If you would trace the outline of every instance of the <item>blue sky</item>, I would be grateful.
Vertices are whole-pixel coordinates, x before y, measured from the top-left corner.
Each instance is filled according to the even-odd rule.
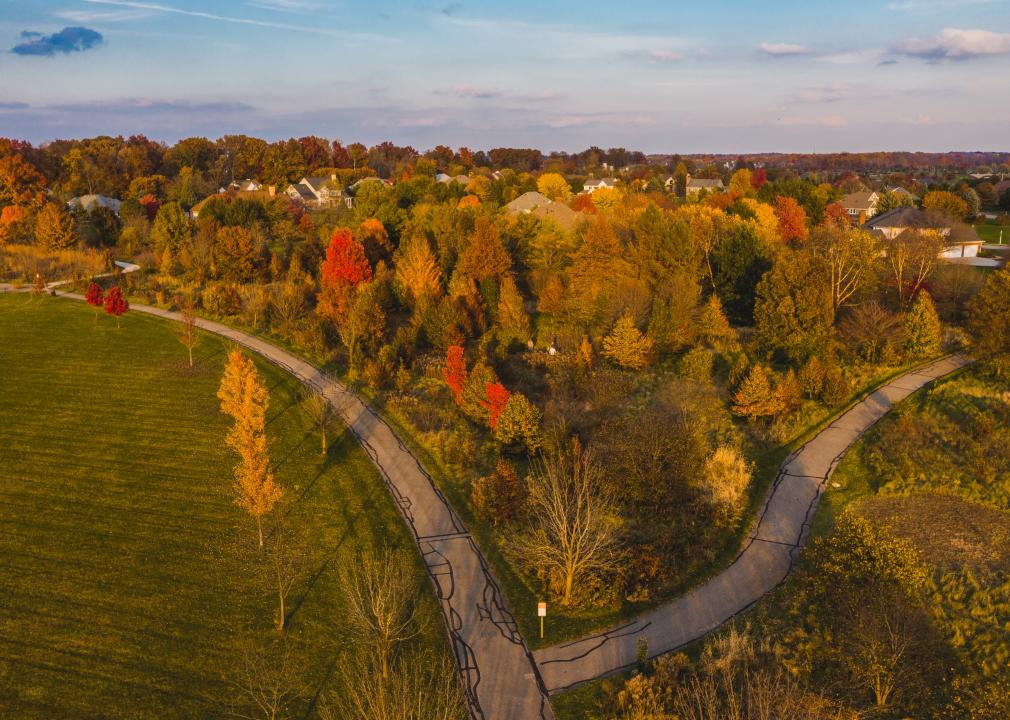
[[[575,150],[594,144],[664,152],[832,151],[1010,149],[1010,0],[849,0],[845,2],[662,1],[494,2],[467,0],[346,2],[333,0],[0,0],[0,134],[39,142],[58,137],[143,133],[160,140],[243,132],[271,139],[310,134],[369,144],[386,139],[424,149],[439,143],[480,148],[506,145]]]

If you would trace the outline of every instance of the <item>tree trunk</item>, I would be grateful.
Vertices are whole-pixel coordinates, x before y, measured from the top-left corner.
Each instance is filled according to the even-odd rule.
[[[573,584],[574,576],[574,572],[570,569],[566,571],[564,594],[562,604],[566,606],[570,605]]]
[[[264,546],[264,540],[262,526],[262,522],[261,518],[257,515],[256,520],[258,533],[258,537],[259,547],[261,550]]]
[[[193,353],[192,346],[188,346],[189,360],[189,367],[192,368],[193,366]]]
[[[282,584],[283,580],[282,578],[278,577],[279,609],[277,624],[277,628],[279,631],[283,631],[285,627],[285,597]]]
[[[328,448],[327,435],[326,430],[324,425],[321,430],[321,452],[324,456],[327,452]]]

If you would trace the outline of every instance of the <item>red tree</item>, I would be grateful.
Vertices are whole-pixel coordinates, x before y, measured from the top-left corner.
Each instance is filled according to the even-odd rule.
[[[322,274],[324,282],[342,282],[355,286],[362,282],[372,280],[372,271],[365,254],[362,244],[356,240],[350,230],[346,228],[337,228],[332,235],[326,253],[326,259],[322,265]]]
[[[570,204],[571,209],[580,212],[591,214],[596,214],[596,207],[589,194],[579,194],[573,198]]]
[[[486,384],[486,400],[484,405],[489,411],[489,425],[493,431],[496,427],[498,419],[506,404],[511,394],[501,383],[495,382]]]
[[[764,168],[758,168],[753,171],[751,175],[751,183],[753,188],[760,189],[767,181],[767,174]]]
[[[455,401],[458,406],[462,400],[462,393],[467,377],[467,372],[465,360],[463,354],[465,349],[460,345],[453,345],[448,348],[446,358],[444,372],[443,370],[444,378],[448,386],[453,393]]]
[[[834,225],[838,227],[848,227],[850,223],[849,215],[843,206],[839,202],[835,202],[828,205],[825,209],[823,223],[826,226]]]
[[[104,292],[101,286],[96,283],[92,282],[88,287],[85,295],[85,299],[87,303],[95,308],[95,318],[97,322],[99,309],[104,305]]]
[[[105,296],[104,301],[105,313],[113,315],[117,318],[117,328],[120,327],[119,317],[129,310],[129,304],[119,287],[113,287]]]
[[[806,215],[805,211],[794,198],[786,196],[777,196],[775,207],[775,213],[778,220],[780,236],[785,241],[789,242],[802,243],[807,239],[808,231],[806,223]]]
[[[138,203],[146,212],[148,220],[153,222],[161,206],[160,202],[153,194],[147,194],[139,198]]]

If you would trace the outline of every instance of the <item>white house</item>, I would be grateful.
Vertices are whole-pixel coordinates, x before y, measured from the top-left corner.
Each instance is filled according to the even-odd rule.
[[[335,173],[329,176],[305,177],[296,185],[289,185],[285,192],[294,201],[309,204],[315,204],[319,206],[323,206],[338,202],[344,193],[337,184],[337,177]]]
[[[586,181],[583,185],[583,193],[587,194],[591,194],[600,189],[607,188],[616,188],[618,181],[614,178],[603,178],[599,179],[591,179]]]
[[[716,192],[724,190],[724,185],[721,178],[694,178],[688,175],[686,186],[686,195],[689,197],[694,196],[703,191]]]
[[[867,221],[862,227],[887,239],[893,239],[905,232],[935,232],[945,239],[945,246],[938,256],[942,259],[953,260],[977,257],[984,243],[972,227],[955,225],[936,213],[931,213],[912,207],[898,207],[878,215]]]
[[[876,214],[877,204],[879,200],[879,195],[873,191],[865,190],[845,195],[839,202],[849,216],[857,220],[861,217],[866,218],[871,218]]]

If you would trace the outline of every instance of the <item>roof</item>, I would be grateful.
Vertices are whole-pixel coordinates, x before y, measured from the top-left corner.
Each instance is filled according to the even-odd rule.
[[[300,183],[308,185],[312,189],[316,191],[322,189],[325,185],[333,180],[333,178],[329,176],[316,176],[312,177],[304,177]]]
[[[542,219],[549,219],[555,222],[561,227],[566,230],[571,230],[584,218],[583,214],[575,211],[563,203],[551,202],[549,204],[536,206],[531,212],[532,215]]]
[[[113,212],[118,214],[121,205],[121,201],[117,199],[97,194],[88,194],[71,199],[67,204],[73,209],[80,207],[90,212],[97,206],[105,207]]]
[[[713,188],[723,188],[723,181],[719,178],[712,179],[708,178],[696,178],[688,177],[686,188],[708,189]]]
[[[974,228],[958,223],[953,223],[940,213],[924,211],[915,207],[902,206],[877,215],[866,222],[862,227],[872,231],[881,231],[885,229],[896,229],[900,230],[917,229],[929,229],[941,231],[945,238],[948,245],[975,244],[983,243]]]
[[[886,191],[894,195],[916,199],[917,201],[918,196],[911,192],[900,186],[891,186],[886,189]]]
[[[512,213],[526,212],[527,213],[542,205],[548,205],[553,202],[544,195],[535,191],[531,191],[525,193],[506,205],[506,209]]]
[[[298,183],[300,184],[290,184],[286,191],[290,196],[292,189],[301,198],[307,200],[311,200],[315,199],[315,195],[305,185]]]
[[[872,191],[857,191],[859,192],[850,193],[842,197],[839,203],[846,209],[869,210],[875,206],[878,195]]]
[[[599,179],[591,179],[584,182],[583,187],[594,187],[598,188],[603,187],[614,188],[617,184],[617,180],[613,178],[603,178]]]

